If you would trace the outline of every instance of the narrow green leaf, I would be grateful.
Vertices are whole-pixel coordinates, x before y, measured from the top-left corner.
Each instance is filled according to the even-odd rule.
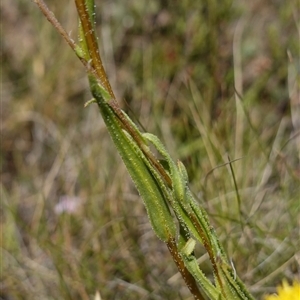
[[[153,230],[160,239],[165,242],[176,236],[176,227],[168,206],[164,199],[164,194],[157,182],[140,156],[133,145],[133,143],[125,133],[117,117],[112,109],[102,96],[102,90],[97,82],[91,78],[91,88],[93,95],[99,106],[101,113],[115,145],[123,160],[132,179],[144,202]]]

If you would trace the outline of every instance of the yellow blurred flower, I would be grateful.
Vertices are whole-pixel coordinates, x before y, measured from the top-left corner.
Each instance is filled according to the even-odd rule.
[[[277,294],[265,296],[264,300],[300,300],[300,283],[296,281],[294,281],[293,285],[289,285],[285,279],[282,284],[282,286],[277,287]]]

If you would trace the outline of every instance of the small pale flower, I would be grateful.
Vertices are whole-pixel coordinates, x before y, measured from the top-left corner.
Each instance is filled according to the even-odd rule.
[[[60,214],[64,213],[71,214],[75,214],[78,212],[82,201],[81,200],[79,197],[61,196],[58,203],[56,204],[54,209],[56,214],[60,215]]]

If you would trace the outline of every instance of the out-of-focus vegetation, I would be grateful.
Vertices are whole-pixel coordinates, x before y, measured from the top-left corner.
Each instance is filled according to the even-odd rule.
[[[184,161],[189,173],[192,189],[208,212],[237,272],[257,298],[274,290],[283,277],[292,280],[299,275],[300,139],[299,60],[300,10],[298,1],[157,1],[132,0],[128,1],[97,1],[98,32],[105,45],[99,41],[107,72],[115,92],[124,109],[151,132],[159,136],[173,156]],[[34,3],[28,0],[9,1],[3,0],[1,4],[2,81],[1,94],[2,107],[1,114],[2,131],[1,152],[1,299],[94,299],[97,289],[104,299],[192,299],[164,244],[156,238],[150,226],[142,203],[110,139],[96,107],[92,105],[84,110],[83,103],[91,98],[83,68],[69,48],[42,15]],[[53,0],[47,2],[58,18],[75,39],[77,18],[73,1],[64,2]],[[202,269],[209,275],[208,259],[201,248],[196,250]],[[227,163],[230,158],[232,162],[237,188],[230,167]]]

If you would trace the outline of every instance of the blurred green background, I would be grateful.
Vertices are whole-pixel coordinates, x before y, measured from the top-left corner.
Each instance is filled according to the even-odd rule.
[[[188,170],[192,190],[206,209],[237,272],[257,299],[270,292],[286,277],[289,281],[299,277],[300,245],[299,240],[300,152],[300,22],[300,1],[225,1],[160,0],[96,1],[99,42],[104,63],[115,94],[124,110],[148,131],[160,137],[173,157],[183,161]],[[1,0],[1,7],[1,206],[1,299],[94,299],[98,290],[104,299],[192,299],[165,246],[152,232],[144,207],[108,134],[96,106],[82,107],[91,98],[84,69],[71,50],[43,16],[34,3],[28,0]],[[52,0],[47,3],[72,37],[76,40],[77,18],[74,2]],[[196,251],[202,269],[211,277],[208,259],[201,247]],[[235,190],[233,175],[228,164],[229,159],[236,160],[232,165],[237,185]]]

